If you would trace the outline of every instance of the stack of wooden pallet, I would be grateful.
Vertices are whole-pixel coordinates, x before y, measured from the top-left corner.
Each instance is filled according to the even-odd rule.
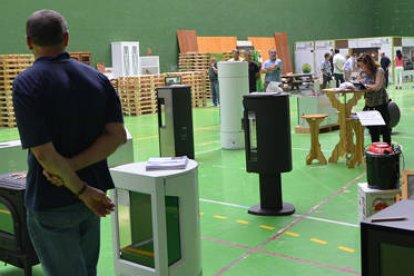
[[[118,90],[121,102],[123,113],[127,115],[139,115],[151,113],[155,113],[157,109],[156,108],[155,85],[155,81],[156,75],[144,75],[146,76],[134,77],[122,77],[118,78],[117,88]]]
[[[34,59],[33,55],[25,54],[27,55],[0,55],[0,127],[15,127],[16,125],[15,116],[13,107],[12,96],[12,85],[14,80],[20,72],[24,71],[27,68],[33,63]]]
[[[89,52],[69,52],[71,58],[75,59],[81,62],[86,64],[91,65],[91,53]]]
[[[195,71],[200,73],[204,79],[203,83],[205,83],[204,93],[206,99],[212,99],[211,92],[211,88],[209,78],[208,76],[209,62],[210,57],[214,56],[219,61],[224,61],[230,59],[232,56],[232,54],[227,52],[223,53],[197,53],[190,52],[186,53],[180,53],[179,58],[179,71],[182,72]],[[202,105],[205,106],[205,104]]]
[[[116,88],[118,91],[120,97],[123,113],[127,115],[139,115],[153,113],[157,112],[156,93],[157,88],[165,86],[165,77],[174,77],[181,76],[182,84],[191,86],[192,96],[192,107],[202,107],[206,106],[206,82],[205,73],[202,71],[195,71],[193,72],[177,72],[165,73],[157,75],[145,75],[134,77],[124,77],[118,78]]]

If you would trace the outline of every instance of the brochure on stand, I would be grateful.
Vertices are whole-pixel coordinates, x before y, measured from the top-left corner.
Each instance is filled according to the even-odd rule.
[[[153,157],[149,158],[146,164],[146,170],[166,170],[181,169],[185,169],[187,165],[188,161],[188,157],[187,156],[184,156],[180,157]]]
[[[370,110],[372,111],[366,111],[356,112],[358,117],[360,121],[363,126],[378,126],[385,125],[385,122],[379,111],[375,110]]]

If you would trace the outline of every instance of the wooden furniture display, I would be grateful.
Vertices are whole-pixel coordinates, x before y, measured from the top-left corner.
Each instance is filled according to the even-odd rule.
[[[363,90],[354,90],[346,89],[342,90],[336,89],[323,89],[329,99],[333,107],[338,110],[338,121],[340,128],[339,135],[340,139],[338,143],[335,147],[328,161],[331,163],[336,163],[340,157],[345,157],[347,158],[351,156],[355,153],[355,145],[352,138],[353,134],[351,126],[347,118],[351,118],[351,112],[352,108],[356,105],[359,99],[364,95],[365,91]],[[344,102],[342,103],[337,97],[343,97]],[[353,97],[351,99],[347,100],[347,96],[351,95]]]
[[[291,91],[296,90],[300,90],[299,84],[300,85],[304,83],[308,83],[313,85],[313,78],[312,74],[308,73],[295,73],[293,74],[286,74],[281,76],[283,84],[287,86],[287,89]]]
[[[327,164],[326,158],[325,157],[321,150],[321,149],[319,141],[319,127],[320,123],[328,116],[325,114],[306,114],[301,117],[305,119],[306,119],[309,125],[311,137],[311,146],[310,151],[306,158],[306,165],[310,165],[314,159],[318,159],[319,163],[324,165]]]

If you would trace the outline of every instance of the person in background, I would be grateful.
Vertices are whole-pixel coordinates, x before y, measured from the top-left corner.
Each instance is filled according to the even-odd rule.
[[[114,205],[106,195],[106,191],[114,187],[109,171],[106,158],[119,146],[126,142],[126,136],[119,97],[106,77],[91,67],[72,59],[66,51],[69,39],[67,23],[63,16],[52,10],[41,10],[33,13],[26,21],[26,40],[28,48],[34,53],[35,61],[31,67],[18,75],[13,84],[13,102],[17,125],[23,149],[28,148],[28,170],[25,194],[25,204],[27,211],[27,225],[32,243],[37,253],[45,275],[52,276],[62,276],[67,275],[90,276],[97,275],[100,238],[100,218],[113,211]]]
[[[245,60],[241,57],[240,56],[240,51],[238,49],[234,49],[232,52],[232,55],[233,57],[227,61],[243,61]]]
[[[217,61],[215,57],[211,57],[209,63],[210,63],[209,66],[208,73],[210,81],[211,86],[212,100],[214,106],[216,107],[219,103],[219,91],[218,74]]]
[[[385,52],[381,52],[380,57],[381,55],[380,63],[381,67],[384,71],[385,86],[386,88],[388,87],[389,77],[389,69],[391,65],[391,61],[385,54]]]
[[[265,73],[265,78],[264,89],[266,92],[267,87],[271,81],[281,82],[281,78],[282,66],[282,62],[281,60],[277,58],[277,52],[275,48],[270,48],[268,54],[269,52],[269,59],[264,62],[261,68],[261,73]]]
[[[346,61],[344,65],[344,75],[345,81],[349,81],[351,80],[351,76],[353,68],[353,65],[354,61],[352,56],[351,55],[347,55],[346,57]]]
[[[403,71],[404,70],[403,63],[403,56],[401,50],[397,50],[396,53],[396,55],[394,59],[395,63],[395,71],[394,69],[395,77],[395,89],[402,89]]]
[[[372,126],[368,127],[372,142],[376,142],[380,141],[380,137],[382,134],[382,140],[390,145],[391,145],[391,128],[389,127],[390,119],[388,108],[388,100],[389,100],[387,92],[385,88],[384,75],[384,70],[376,64],[374,59],[368,54],[361,55],[357,61],[361,69],[361,77],[363,82],[367,88],[365,95],[365,104],[364,111],[371,110],[376,110],[380,112],[386,124],[385,126]]]
[[[333,58],[333,74],[336,81],[336,87],[338,88],[340,84],[344,82],[344,65],[346,61],[344,57],[340,54],[339,49],[336,49],[334,50],[335,54]]]
[[[248,68],[249,88],[249,93],[254,92],[257,90],[256,87],[256,83],[257,81],[260,77],[260,69],[256,62],[253,60],[253,56],[251,51],[250,50],[246,50],[245,53],[245,61],[249,62],[248,63]]]
[[[333,76],[334,70],[333,58],[335,54],[333,49],[330,49],[330,61],[329,59],[331,66],[332,70],[331,73]]]
[[[326,89],[326,84],[332,80],[332,69],[330,59],[331,59],[331,55],[328,52],[324,54],[324,60],[322,63],[321,68],[323,80],[322,87],[322,89]]]

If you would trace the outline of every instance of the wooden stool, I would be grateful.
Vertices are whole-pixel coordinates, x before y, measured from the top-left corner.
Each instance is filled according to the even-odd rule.
[[[326,158],[324,156],[321,150],[319,141],[318,136],[319,138],[319,129],[320,123],[328,116],[325,114],[306,114],[302,116],[301,117],[307,120],[309,126],[311,137],[311,148],[309,153],[306,159],[306,163],[307,165],[311,164],[314,159],[318,160],[320,164],[327,164]]]
[[[358,119],[349,118],[347,119],[351,126],[353,131],[355,135],[355,146],[353,149],[352,155],[351,159],[347,162],[347,167],[349,168],[353,168],[357,165],[363,164],[364,160],[364,125],[363,127]]]

